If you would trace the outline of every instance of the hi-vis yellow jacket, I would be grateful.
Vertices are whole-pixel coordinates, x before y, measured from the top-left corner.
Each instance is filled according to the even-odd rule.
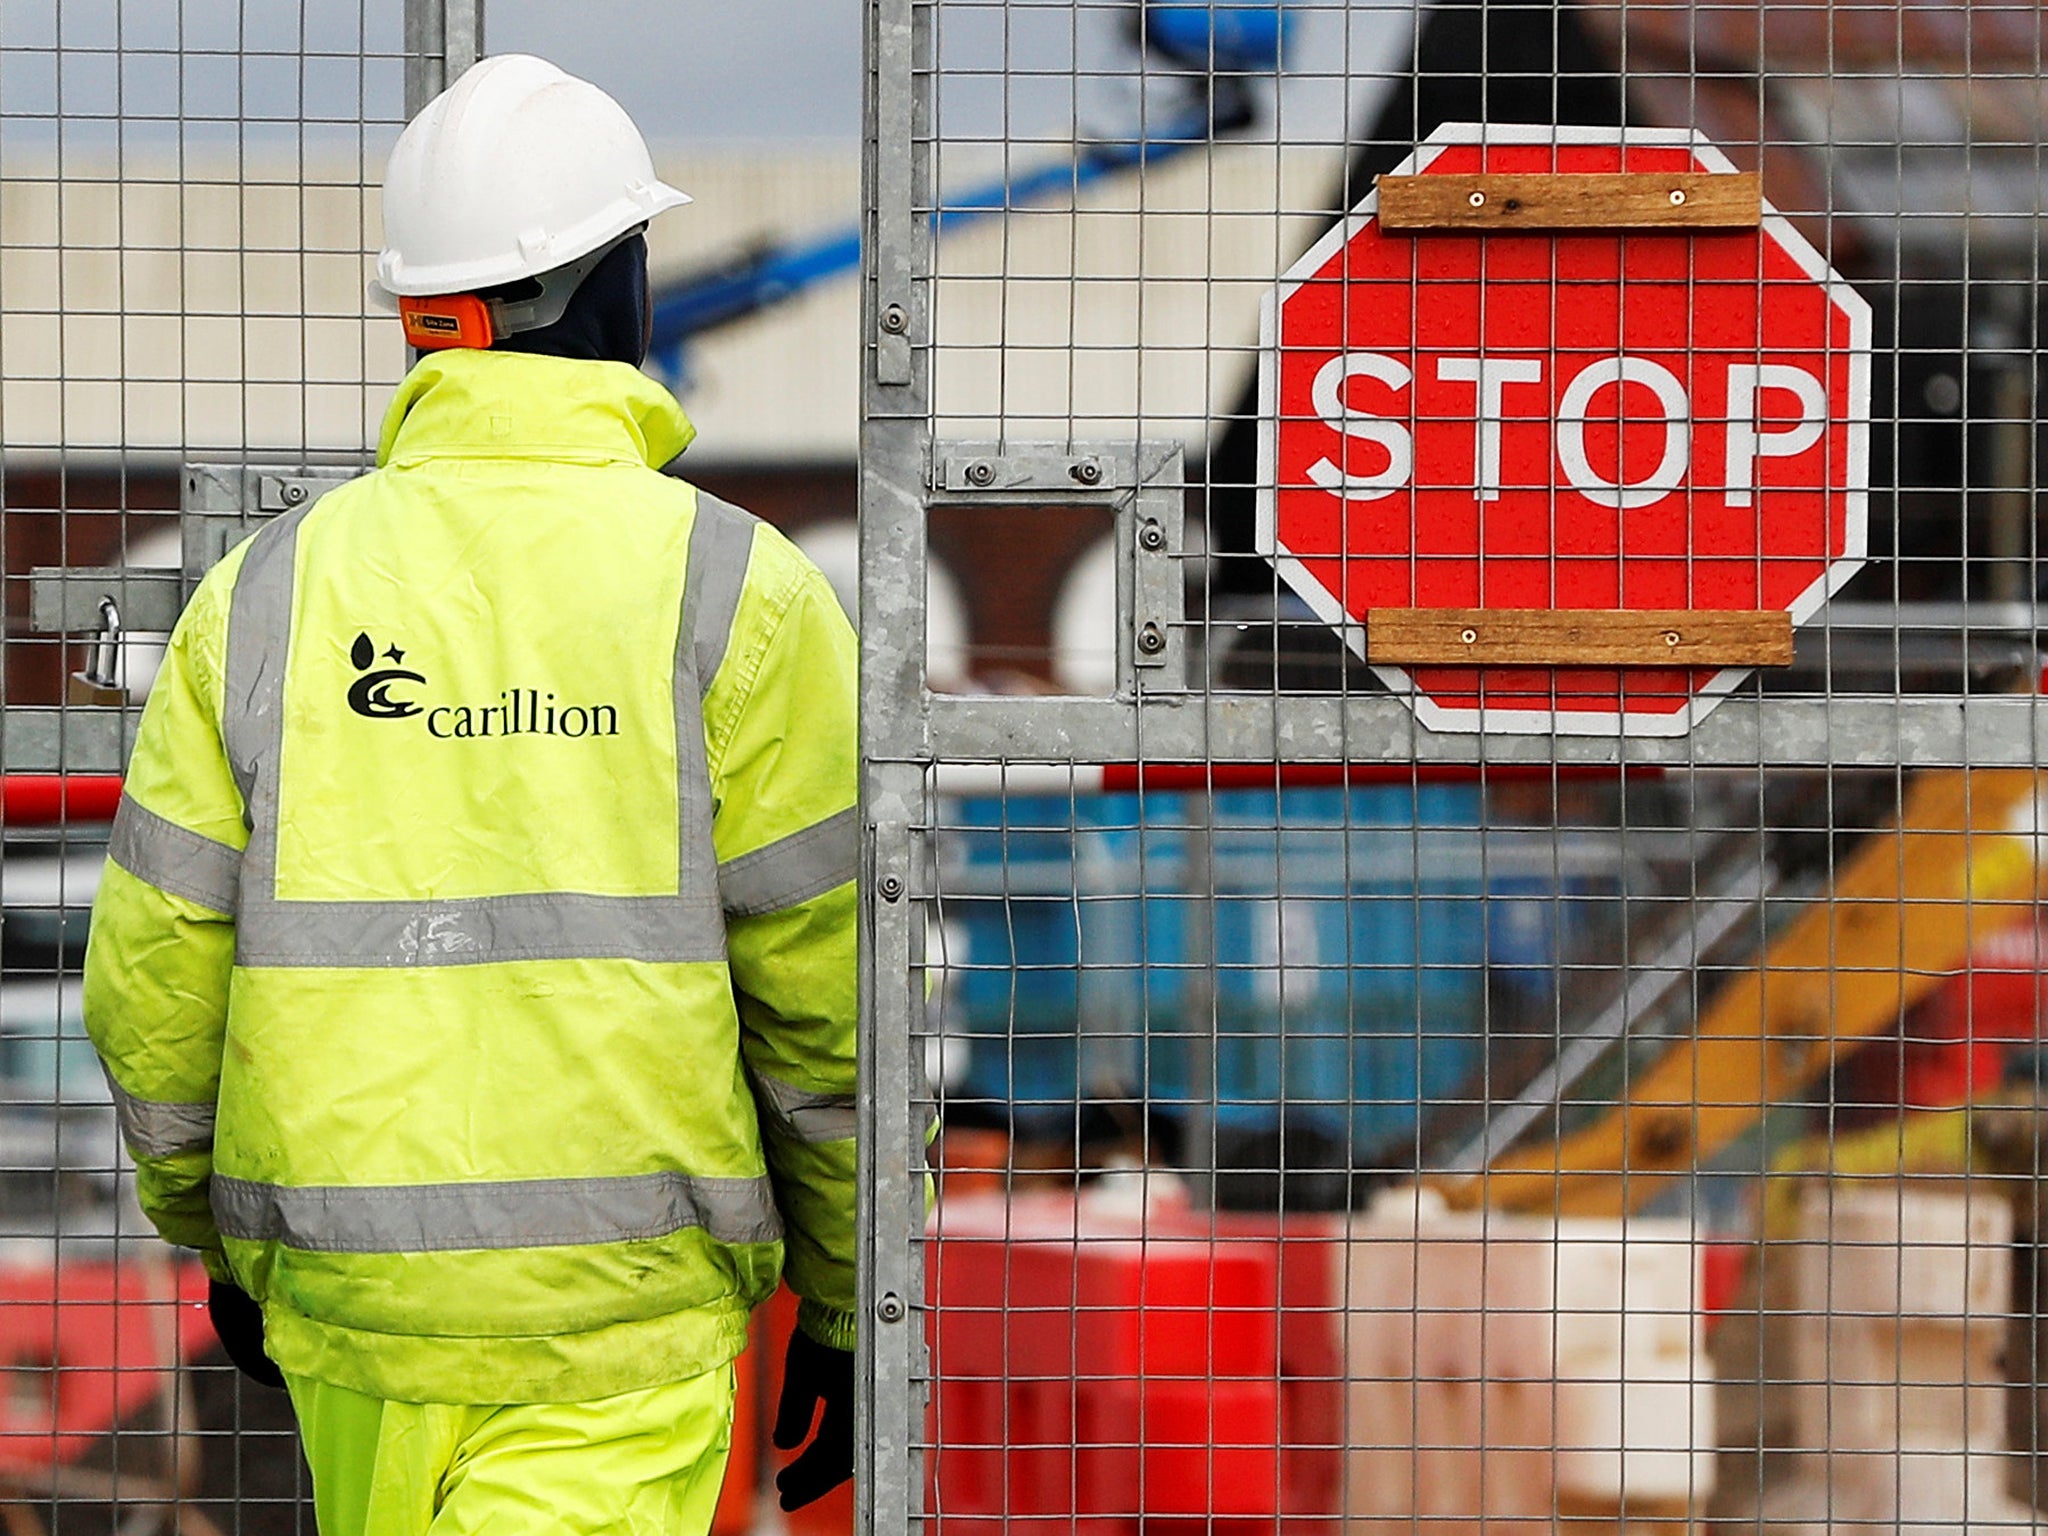
[[[853,1346],[856,978],[855,640],[824,578],[767,526],[656,470],[694,433],[669,394],[626,365],[456,350],[429,356],[404,380],[385,424],[376,471],[265,527],[208,574],[182,618],[142,721],[94,915],[85,979],[87,1025],[109,1073],[145,1208],[166,1240],[193,1247],[263,1302],[270,1351],[283,1369],[390,1399],[471,1403],[592,1399],[706,1372],[739,1353],[750,1307],[771,1291],[784,1258],[806,1332]]]

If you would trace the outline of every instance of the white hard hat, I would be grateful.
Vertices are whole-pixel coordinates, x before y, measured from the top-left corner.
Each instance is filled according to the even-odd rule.
[[[481,60],[423,109],[402,132],[389,158],[383,189],[384,244],[371,294],[388,304],[400,296],[454,295],[537,276],[603,248],[656,215],[691,200],[656,177],[647,145],[626,112],[605,92],[536,57],[511,53]]]

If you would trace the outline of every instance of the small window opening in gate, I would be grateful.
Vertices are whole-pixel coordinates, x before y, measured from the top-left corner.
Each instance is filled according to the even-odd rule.
[[[1114,512],[1102,507],[1016,507],[993,504],[933,508],[928,527],[932,554],[950,570],[959,572],[966,610],[965,675],[955,680],[932,673],[929,684],[934,690],[1013,694],[1111,694],[1116,689],[1118,654],[1118,586]]]

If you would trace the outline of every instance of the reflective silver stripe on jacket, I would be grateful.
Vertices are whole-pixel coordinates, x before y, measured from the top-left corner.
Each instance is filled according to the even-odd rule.
[[[853,1095],[820,1093],[802,1089],[766,1074],[749,1074],[757,1103],[775,1125],[800,1141],[819,1144],[843,1140],[855,1136],[858,1130],[857,1101]]]
[[[251,540],[231,593],[223,687],[223,739],[231,769],[241,790],[250,840],[245,849],[237,908],[237,963],[278,905],[275,896],[278,778],[284,727],[284,681],[291,626],[298,531],[316,502],[308,502],[265,525]]]
[[[242,858],[241,850],[182,827],[150,811],[125,794],[120,799],[109,840],[108,857],[128,873],[165,892],[221,914],[232,914],[236,909]]]
[[[678,782],[679,894],[695,904],[694,919],[719,935],[718,959],[724,958],[724,923],[719,901],[717,860],[713,839],[714,808],[703,717],[703,703],[722,663],[748,569],[757,520],[727,503],[699,491],[688,551],[674,670],[674,704]]]
[[[718,879],[726,917],[738,918],[774,912],[801,904],[857,878],[859,862],[858,815],[853,807],[719,866]]]
[[[701,904],[674,897],[605,897],[574,892],[417,902],[273,902],[245,916],[237,944],[237,963],[248,966],[326,966],[338,968],[382,968],[559,959],[627,959],[655,963],[717,960],[723,958],[722,938],[703,932]]]
[[[724,659],[742,595],[758,519],[731,504],[700,491],[697,497],[697,521],[693,531],[687,576],[696,596],[685,595],[685,610],[694,644],[694,665],[702,693],[707,693]]]
[[[310,501],[264,525],[251,541],[231,593],[224,672],[223,734],[230,767],[243,796],[245,824],[252,829],[252,841],[244,855],[249,865],[274,865],[274,846],[260,850],[255,839],[274,826],[278,745],[282,738],[284,669],[291,617],[297,537],[300,524],[317,503]]]
[[[390,1253],[567,1246],[644,1241],[696,1226],[724,1244],[777,1242],[783,1232],[767,1178],[716,1178],[665,1172],[620,1177],[391,1186],[281,1186],[214,1174],[210,1203],[223,1236],[317,1252]]]
[[[290,638],[297,539],[307,505],[260,530],[243,562],[230,605],[223,725],[230,763],[243,793],[251,839],[242,861],[237,905],[237,964],[264,967],[382,968],[421,965],[465,965],[539,959],[624,959],[660,963],[717,962],[726,956],[712,832],[713,809],[702,719],[702,699],[723,659],[744,585],[757,521],[735,507],[700,493],[687,555],[674,681],[680,837],[677,892],[641,898],[552,891],[459,899],[338,902],[280,900],[276,895],[278,776],[284,731],[283,686]]]
[[[185,1152],[209,1149],[213,1143],[217,1104],[211,1101],[200,1103],[152,1101],[128,1093],[101,1065],[113,1098],[118,1124],[131,1155],[137,1158],[162,1158]]]

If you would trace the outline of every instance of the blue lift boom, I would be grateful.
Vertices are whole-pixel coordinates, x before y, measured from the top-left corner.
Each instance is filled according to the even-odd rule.
[[[935,238],[1062,194],[1071,198],[1101,180],[1187,152],[1254,124],[1257,113],[1248,77],[1278,71],[1284,57],[1290,19],[1280,4],[1143,4],[1134,11],[1134,33],[1142,46],[1191,83],[1194,103],[1129,139],[1078,141],[1070,156],[945,197],[928,217]],[[649,369],[677,388],[687,381],[686,350],[692,339],[858,269],[861,233],[857,221],[828,234],[767,247],[663,283],[654,294]]]

